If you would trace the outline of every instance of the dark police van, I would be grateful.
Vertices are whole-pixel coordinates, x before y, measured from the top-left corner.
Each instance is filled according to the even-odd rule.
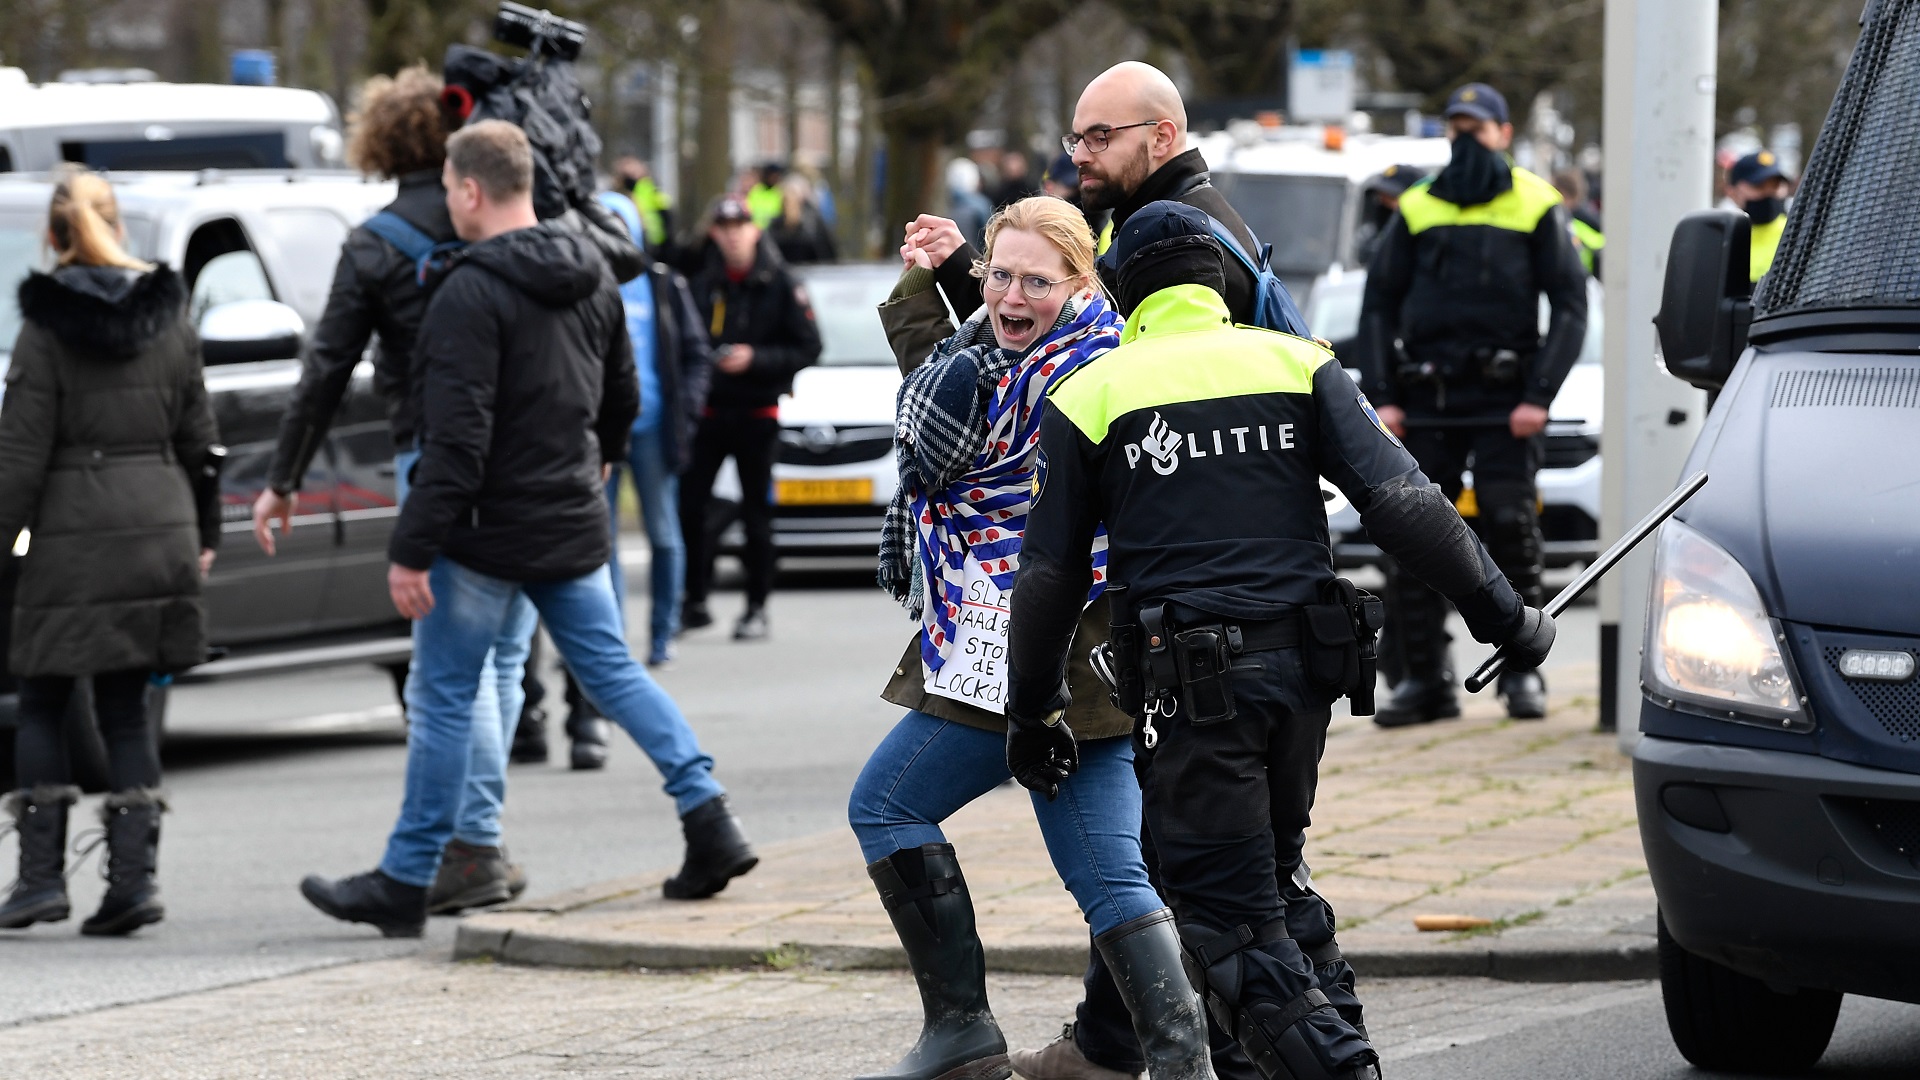
[[[326,443],[305,476],[291,536],[280,539],[278,556],[267,558],[251,537],[251,505],[265,483],[282,413],[299,376],[298,349],[303,328],[319,321],[340,247],[350,229],[393,198],[394,187],[345,172],[203,170],[112,175],[131,249],[138,257],[172,264],[189,283],[191,315],[206,341],[206,381],[222,440],[230,449],[221,491],[225,540],[206,590],[210,640],[220,654],[186,678],[228,678],[342,664],[396,664],[411,655],[407,625],[392,608],[385,584],[387,539],[396,516],[391,443],[384,406],[372,388],[370,363],[357,370]],[[0,372],[20,327],[14,291],[30,269],[45,266],[45,213],[52,188],[46,175],[0,176]],[[13,679],[4,672],[6,618],[0,618],[0,789],[12,786]],[[100,782],[98,738],[76,708],[72,726],[83,785]],[[11,565],[0,568],[0,613],[11,611]],[[30,534],[0,540],[18,552],[31,542]]]
[[[1711,210],[1687,217],[1675,232],[1657,330],[1667,371],[1718,395],[1682,475],[1705,469],[1713,478],[1658,534],[1642,661],[1642,734],[1633,763],[1642,840],[1659,903],[1660,970],[1670,1031],[1683,1054],[1701,1068],[1764,1072],[1805,1070],[1826,1050],[1843,993],[1920,1003],[1920,453],[1920,201],[1903,178],[1920,168],[1920,0],[1872,0],[1863,18],[1863,34],[1812,155],[1773,268],[1749,297],[1747,217]]]

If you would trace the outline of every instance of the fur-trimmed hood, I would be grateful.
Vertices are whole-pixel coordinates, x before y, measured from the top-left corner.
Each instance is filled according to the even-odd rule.
[[[49,331],[70,349],[116,358],[130,358],[184,315],[187,293],[178,273],[163,264],[148,272],[110,267],[67,266],[48,273],[31,272],[18,288],[18,304],[22,316]]]

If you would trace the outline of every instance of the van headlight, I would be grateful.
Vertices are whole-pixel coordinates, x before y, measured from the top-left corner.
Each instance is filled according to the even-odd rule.
[[[1749,575],[1718,545],[1679,521],[1670,520],[1660,530],[1654,562],[1642,675],[1644,689],[1671,704],[1683,702],[1714,717],[1780,729],[1804,731],[1812,728],[1778,624],[1770,618]]]

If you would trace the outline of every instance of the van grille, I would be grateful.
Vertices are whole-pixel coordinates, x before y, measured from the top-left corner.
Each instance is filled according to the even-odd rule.
[[[1770,404],[1775,408],[1803,406],[1818,407],[1920,407],[1920,368],[1908,367],[1784,370],[1777,374]]]
[[[1869,829],[1878,841],[1891,851],[1920,868],[1920,803],[1901,800],[1846,798],[1833,798],[1832,802]]]
[[[1900,683],[1850,679],[1840,673],[1840,659],[1846,648],[1837,646],[1826,646],[1822,651],[1827,664],[1856,698],[1890,735],[1903,743],[1920,741],[1920,676]]]

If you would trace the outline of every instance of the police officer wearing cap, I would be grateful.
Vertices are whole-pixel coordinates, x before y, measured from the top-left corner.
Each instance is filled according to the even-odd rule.
[[[1785,228],[1789,179],[1781,169],[1776,154],[1764,149],[1738,159],[1727,171],[1726,197],[1748,215],[1751,221],[1750,244],[1750,281],[1757,283],[1770,268]]]
[[[1548,409],[1580,351],[1587,323],[1586,275],[1569,238],[1560,193],[1546,180],[1511,163],[1504,154],[1513,137],[1506,101],[1495,89],[1477,82],[1455,90],[1446,106],[1453,156],[1438,176],[1407,189],[1369,267],[1357,347],[1365,391],[1378,405],[1379,416],[1450,499],[1461,499],[1466,469],[1474,479],[1470,514],[1495,561],[1528,605],[1542,604],[1542,551],[1534,476],[1542,464]],[[1374,720],[1384,727],[1418,723],[1459,715],[1449,660],[1445,603],[1401,566],[1389,572],[1388,633],[1404,674]],[[1511,718],[1539,718],[1546,714],[1545,684],[1537,671],[1507,670],[1496,685]],[[1543,337],[1539,323],[1539,298],[1544,292],[1552,311]]]
[[[1101,651],[1120,705],[1136,717],[1137,769],[1144,785],[1145,830],[1197,984],[1215,1024],[1268,1080],[1370,1080],[1379,1061],[1360,1024],[1351,971],[1332,944],[1333,914],[1318,902],[1297,919],[1279,884],[1302,868],[1302,849],[1332,700],[1372,689],[1364,660],[1378,608],[1334,575],[1318,478],[1328,477],[1355,503],[1372,538],[1417,578],[1453,600],[1477,639],[1506,646],[1524,668],[1538,666],[1554,639],[1552,619],[1524,605],[1443,493],[1430,482],[1326,350],[1310,340],[1232,324],[1226,301],[1226,256],[1202,212],[1167,200],[1138,209],[1116,240],[1119,304],[1129,315],[1121,345],[1057,386],[1042,426],[1037,486],[1011,606],[1008,762],[1015,779],[1036,792],[1048,793],[1077,767],[1075,737],[1060,716],[1068,700],[1064,669],[1092,578],[1091,544],[1105,523],[1113,642]]]
[[[1363,205],[1361,221],[1355,232],[1354,249],[1358,262],[1369,263],[1378,248],[1386,227],[1398,209],[1400,196],[1414,184],[1426,178],[1426,171],[1414,165],[1394,164],[1370,178],[1362,185]]]

